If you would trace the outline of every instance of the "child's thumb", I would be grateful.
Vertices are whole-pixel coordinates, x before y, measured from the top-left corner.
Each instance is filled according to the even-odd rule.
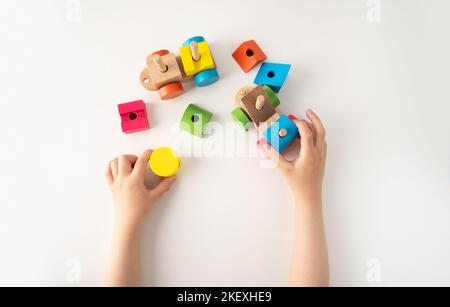
[[[169,191],[172,185],[176,178],[177,177],[170,177],[164,179],[154,188],[150,191],[151,196],[157,199],[161,198],[165,193]]]

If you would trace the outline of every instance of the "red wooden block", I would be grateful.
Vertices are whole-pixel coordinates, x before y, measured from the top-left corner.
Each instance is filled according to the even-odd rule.
[[[128,103],[120,104],[118,106],[119,113],[121,117],[121,121],[122,131],[127,134],[149,129],[149,125],[145,103],[141,100],[137,101],[131,102]]]
[[[265,54],[259,46],[254,40],[250,40],[243,43],[239,46],[237,50],[233,53],[233,57],[240,66],[244,72],[248,72],[260,63],[267,59]]]

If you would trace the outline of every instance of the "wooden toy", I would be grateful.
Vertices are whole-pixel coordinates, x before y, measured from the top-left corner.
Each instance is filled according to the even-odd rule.
[[[149,125],[145,103],[141,100],[122,104],[118,104],[119,115],[120,113],[121,121],[122,131],[127,134],[149,129]]]
[[[248,92],[240,99],[242,104],[241,106],[246,112],[250,118],[255,124],[257,126],[266,121],[276,113],[275,109],[271,103],[269,98],[262,86],[256,86],[255,88]]]
[[[298,129],[294,122],[284,115],[281,115],[279,119],[267,128],[267,129],[263,134],[263,138],[273,147],[278,151],[282,152],[298,137],[299,133]]]
[[[232,117],[240,126],[246,130],[248,130],[250,126],[249,123],[254,122],[257,128],[260,123],[265,121],[277,111],[273,110],[280,105],[280,101],[277,95],[267,86],[247,86],[238,91],[236,95],[236,104],[239,106],[231,112]],[[267,104],[266,108],[259,111],[256,108],[256,96],[260,96],[260,95],[264,96],[264,103],[268,99],[272,105],[273,109]],[[251,98],[245,96],[251,94]],[[244,103],[246,100],[247,106]]]
[[[175,176],[178,172],[181,166],[181,162],[180,159],[171,148],[163,147],[153,151],[151,155],[148,163],[150,168],[156,175],[164,178],[171,177]]]
[[[239,108],[235,109],[231,114],[237,123],[246,130],[248,130],[251,122],[253,122],[260,136],[261,136],[257,144],[260,147],[267,143],[271,145],[280,152],[284,151],[299,135],[297,127],[293,121],[296,119],[293,115],[287,116],[278,114],[275,109],[276,106],[280,105],[280,101],[276,94],[268,87],[259,85],[255,87],[247,86],[238,91],[236,95],[236,102]]]
[[[203,137],[205,134],[206,126],[210,121],[213,115],[212,113],[194,104],[190,104],[187,108],[182,117],[180,125],[180,129],[188,132],[195,136],[199,137]]]
[[[159,91],[160,99],[165,100],[172,99],[179,96],[185,92],[181,82],[183,79],[183,74],[180,68],[175,55],[166,50],[161,50],[150,54],[147,58],[147,67],[142,72],[140,77],[142,85],[147,89],[153,91]]]
[[[287,77],[291,67],[291,65],[287,64],[280,64],[264,62],[261,66],[259,71],[255,79],[254,83],[258,85],[265,85],[271,88],[274,92],[279,93]]]
[[[199,87],[204,87],[212,84],[218,81],[219,77],[213,57],[207,41],[201,35],[196,37],[193,37],[185,41],[180,49],[180,56],[186,76],[194,76],[195,84]]]
[[[281,103],[281,102],[277,95],[269,86],[265,85],[263,87],[271,102],[274,108],[277,108]]]
[[[254,40],[250,40],[245,42],[240,45],[232,55],[235,60],[246,74],[249,71],[255,67],[260,63],[266,60],[267,58],[265,54],[259,46]]]

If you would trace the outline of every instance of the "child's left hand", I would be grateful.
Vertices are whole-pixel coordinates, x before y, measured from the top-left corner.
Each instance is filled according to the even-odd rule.
[[[112,193],[115,206],[116,224],[120,228],[125,227],[130,230],[135,230],[140,228],[146,217],[156,203],[171,187],[176,177],[167,178],[163,180],[155,188],[150,189],[145,186],[144,180],[148,165],[149,158],[152,154],[152,150],[147,150],[139,157],[131,155],[124,155],[111,161],[108,166],[105,175]]]

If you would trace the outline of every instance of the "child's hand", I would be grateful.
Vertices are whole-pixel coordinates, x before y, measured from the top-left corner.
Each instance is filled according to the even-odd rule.
[[[321,201],[322,185],[324,174],[327,150],[327,144],[325,140],[325,129],[318,116],[312,110],[307,110],[307,117],[312,122],[307,122],[306,120],[294,121],[300,131],[301,137],[301,146],[299,158],[293,162],[288,161],[268,144],[264,149],[266,156],[277,164],[292,190],[297,204]]]
[[[148,189],[144,183],[145,174],[147,170],[149,158],[153,151],[149,150],[143,153],[140,157],[128,155],[121,156],[110,162],[105,175],[112,193],[115,206],[116,224],[120,227],[127,227],[133,229],[140,227],[148,214],[158,200],[170,189],[175,177],[164,179],[159,185],[152,189]]]

